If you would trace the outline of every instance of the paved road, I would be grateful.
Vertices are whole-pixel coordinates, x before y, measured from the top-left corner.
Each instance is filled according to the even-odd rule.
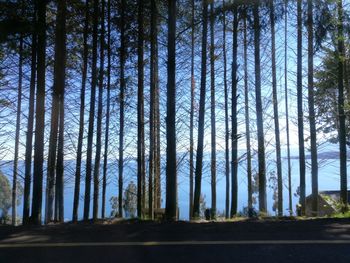
[[[69,224],[36,228],[12,227],[0,227],[0,262],[145,262],[251,262],[350,262],[350,220],[328,220],[288,221],[271,221],[197,224],[183,223],[164,224],[148,223],[105,225],[94,225],[85,224],[73,225]]]

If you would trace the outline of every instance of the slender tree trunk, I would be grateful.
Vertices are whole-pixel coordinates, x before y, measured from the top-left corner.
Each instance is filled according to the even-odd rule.
[[[259,8],[259,4],[257,1],[254,5],[253,13],[254,17],[254,36],[255,70],[255,82],[256,104],[257,123],[258,143],[258,160],[259,166],[258,170],[259,186],[259,211],[265,213],[267,212],[266,193],[266,182],[265,159],[264,131],[263,122],[262,102],[261,93],[261,77],[260,54],[260,25]]]
[[[303,108],[302,75],[302,0],[297,0],[297,29],[298,33],[297,46],[297,96],[298,118],[298,128],[299,150],[299,157],[300,179],[300,199],[299,203],[301,207],[301,215],[304,216],[305,214],[305,160],[304,137]]]
[[[91,94],[90,101],[89,122],[88,129],[87,148],[86,171],[85,185],[84,208],[84,213],[83,217],[85,221],[89,219],[90,209],[91,187],[92,160],[93,137],[94,129],[95,107],[95,103],[97,80],[97,44],[98,38],[97,40],[98,28],[98,14],[99,2],[98,0],[94,0],[93,27],[93,32],[92,55],[92,69]]]
[[[273,1],[270,1],[270,19],[271,25],[272,59],[272,82],[273,92],[272,90],[273,100],[274,121],[275,129],[276,151],[277,177],[278,185],[278,216],[283,216],[283,183],[282,174],[281,151],[280,135],[279,122],[278,104],[277,89],[277,83],[276,62],[276,58],[275,35],[275,13]]]
[[[64,101],[65,93],[64,90],[60,92],[60,104],[59,111],[60,109],[59,116],[60,116],[59,121],[59,131],[58,142],[57,155],[56,178],[56,189],[55,191],[57,208],[55,210],[57,211],[55,215],[55,220],[62,223],[64,222],[64,115],[65,117]],[[63,81],[65,80],[65,76],[63,76]]]
[[[102,209],[101,214],[102,218],[105,218],[106,196],[107,176],[108,154],[109,135],[110,117],[110,101],[111,67],[111,5],[110,0],[107,0],[107,94],[106,119],[105,136],[104,155],[103,172],[102,189]]]
[[[158,62],[157,31],[157,20],[158,12],[156,2],[155,0],[151,0],[151,61],[150,80],[151,90],[150,113],[150,151],[149,186],[149,217],[153,219],[153,211],[156,206],[157,197],[159,184],[158,183],[159,175],[157,174],[158,168],[158,141],[157,104],[159,102],[157,97],[159,92],[158,87]]]
[[[23,68],[23,37],[21,33],[19,43],[19,62],[18,85],[18,90],[17,109],[16,120],[15,143],[14,163],[13,168],[13,174],[12,197],[12,225],[16,225],[17,209],[17,186],[18,164],[19,146],[20,124],[21,111],[22,95],[22,90]]]
[[[155,197],[154,202],[155,208],[160,208],[161,206],[161,184],[160,163],[160,118],[159,97],[159,80],[158,82],[156,92],[155,114],[155,137],[156,141],[155,154]],[[158,75],[158,65],[157,67],[157,77]],[[157,62],[158,60],[158,55],[157,56]],[[158,50],[157,53],[158,54]]]
[[[202,44],[202,51],[201,74],[201,80],[199,112],[198,131],[197,152],[196,159],[195,182],[194,198],[193,211],[193,218],[200,218],[200,201],[201,189],[202,171],[203,155],[204,133],[205,104],[206,92],[206,76],[207,70],[206,66],[207,60],[207,46],[208,8],[208,4],[207,0],[202,0],[203,6],[203,10],[202,17],[203,21]]]
[[[312,188],[312,212],[313,216],[318,216],[318,170],[317,147],[317,143],[315,117],[314,101],[314,97],[313,66],[314,68],[313,57],[314,53],[313,42],[313,0],[308,0],[307,14],[308,18],[307,24],[308,30],[308,96],[309,118],[310,129],[311,147],[311,166]]]
[[[345,118],[346,118],[344,110],[344,57],[345,59],[344,46],[343,21],[344,19],[343,9],[343,5],[342,0],[337,0],[338,22],[337,28],[338,32],[338,102],[339,124],[339,138],[340,160],[340,187],[341,193],[342,211],[344,212],[348,210],[348,206],[347,202],[348,198],[347,185],[347,163],[346,140],[346,135]]]
[[[58,136],[57,157],[55,195],[55,201],[56,206],[55,211],[55,220],[64,223],[64,199],[63,195],[64,191],[64,126],[64,105],[65,85],[66,75],[65,77],[66,63],[66,4],[67,4],[66,0],[58,0],[58,7],[56,39],[57,39],[56,44],[57,49],[56,50],[57,57],[55,60],[56,66],[55,64],[56,73],[55,77],[57,77],[56,83],[55,87],[59,96],[59,132]]]
[[[211,2],[210,7],[210,42],[211,40],[210,49],[210,62],[211,72],[210,76],[211,82],[211,218],[216,218],[216,127],[215,104],[215,62],[214,31],[214,25],[215,21],[214,12],[214,2]]]
[[[56,75],[54,78],[54,85],[52,95],[51,121],[50,137],[49,141],[48,164],[47,172],[46,191],[46,204],[45,223],[47,224],[53,220],[54,212],[54,204],[55,194],[54,190],[55,184],[55,171],[56,165],[57,143],[58,124],[59,118],[59,94],[57,88],[57,84],[58,78]],[[55,56],[56,63],[58,63],[58,56],[60,52],[59,50]],[[57,68],[54,74],[58,74],[58,69]],[[58,47],[57,45],[56,49],[57,51]]]
[[[25,225],[29,224],[30,218],[29,219],[30,213],[30,202],[31,174],[32,164],[31,166],[32,158],[33,134],[34,121],[35,93],[36,72],[37,48],[37,36],[34,31],[32,34],[31,60],[31,68],[29,100],[27,129],[26,138],[25,161],[25,175],[24,179],[23,210],[23,224]],[[37,20],[36,15],[37,17],[36,4],[35,2],[35,6],[33,22],[35,24]]]
[[[155,125],[154,129],[155,137],[155,161],[154,172],[155,178],[154,184],[155,188],[154,193],[154,208],[161,208],[161,186],[160,163],[160,119],[159,96],[159,84],[158,61],[158,22],[154,25],[156,26],[155,43],[155,70],[154,74],[155,80],[155,111],[154,109]],[[158,10],[156,7],[156,14],[158,17]]]
[[[248,46],[247,35],[247,15],[246,11],[245,11],[243,23],[244,23],[244,77],[244,85],[245,107],[245,126],[246,136],[247,158],[247,168],[248,190],[248,215],[251,216],[252,214],[253,204],[252,177],[251,149],[250,134],[250,126],[249,99],[249,95],[248,72],[248,59],[247,50]]]
[[[349,54],[346,53],[349,53],[344,44],[344,53],[345,59],[343,63],[344,73],[344,83],[345,87],[344,88],[346,92],[347,96],[347,100],[350,101],[350,91],[349,74],[349,64],[348,66],[349,60]],[[348,118],[350,117],[349,115]]]
[[[120,93],[119,97],[120,101],[120,121],[119,144],[119,149],[118,172],[118,185],[119,189],[118,194],[119,205],[118,210],[118,216],[121,217],[124,215],[122,210],[123,204],[122,200],[123,198],[123,170],[124,162],[123,158],[124,144],[124,115],[125,93],[125,70],[126,50],[125,27],[125,11],[126,5],[125,0],[121,0],[121,24],[120,39],[121,43],[120,50]]]
[[[82,151],[84,131],[84,120],[85,112],[84,114],[85,104],[85,97],[86,83],[88,63],[88,54],[89,48],[87,42],[89,27],[89,0],[86,0],[85,7],[85,16],[83,38],[83,56],[82,79],[82,83],[80,97],[79,130],[77,150],[77,156],[75,178],[74,194],[73,209],[73,217],[72,215],[73,222],[77,222],[78,218],[78,213],[80,194],[81,170],[82,155]]]
[[[42,224],[42,206],[43,174],[44,148],[44,137],[45,115],[45,78],[46,66],[45,62],[46,54],[46,1],[37,1],[38,13],[38,18],[37,31],[38,35],[37,56],[37,83],[36,106],[35,140],[34,149],[34,167],[33,186],[32,209],[32,223],[38,225]]]
[[[101,145],[102,129],[102,119],[103,101],[102,103],[103,97],[103,86],[104,68],[104,64],[105,34],[105,29],[104,25],[105,21],[104,15],[105,11],[105,0],[101,0],[102,4],[101,13],[101,20],[100,51],[100,61],[99,84],[98,107],[97,117],[96,140],[96,148],[94,170],[94,182],[93,205],[93,221],[98,219],[99,194],[99,183],[100,171],[101,153],[102,143]]]
[[[194,64],[194,48],[195,42],[194,33],[195,27],[194,23],[195,15],[195,1],[193,0],[190,2],[192,3],[191,26],[191,97],[190,120],[190,153],[189,176],[190,180],[189,185],[190,186],[189,193],[189,218],[192,218],[193,212],[193,190],[194,170],[194,135],[193,131],[194,127],[194,119],[195,87]]]
[[[224,105],[225,111],[225,177],[226,181],[225,196],[225,218],[228,219],[230,213],[229,209],[230,205],[230,196],[229,198],[230,192],[230,168],[229,145],[229,126],[228,103],[228,94],[227,71],[227,65],[226,42],[226,19],[225,4],[225,0],[223,0],[223,11],[224,9],[223,18],[223,49],[224,71],[224,87],[225,107]]]
[[[176,127],[175,123],[176,107],[176,66],[175,62],[176,56],[176,43],[175,39],[176,31],[176,0],[169,0],[168,3],[168,64],[167,71],[168,75],[167,96],[167,107],[166,130],[167,150],[166,154],[167,158],[166,165],[166,216],[167,220],[176,220],[178,215],[177,214],[177,176],[176,153]]]
[[[287,13],[288,5],[288,0],[285,0],[285,21],[284,52],[285,57],[284,58],[284,70],[285,92],[285,102],[286,120],[286,124],[287,146],[287,158],[288,180],[288,185],[289,207],[289,213],[291,217],[293,214],[292,195],[291,174],[291,170],[290,149],[290,145],[289,124],[289,113],[288,92],[288,68],[287,70],[288,62],[287,60],[288,56],[287,44],[288,26],[288,11]]]
[[[145,183],[145,150],[144,127],[144,7],[143,0],[138,0],[138,104],[138,114],[138,141],[137,145],[138,151],[138,156],[137,160],[138,166],[137,189],[137,212],[138,218],[143,218],[143,212],[142,212],[145,207],[145,196],[143,192],[144,187]]]
[[[237,153],[238,149],[238,145],[237,120],[237,73],[238,67],[237,60],[238,56],[237,52],[238,46],[237,41],[238,43],[238,15],[237,6],[238,5],[234,4],[233,9],[233,51],[232,74],[232,125],[232,135],[231,133],[232,139],[232,164],[231,179],[232,183],[231,192],[231,206],[230,217],[234,217],[237,213],[238,184],[237,178],[238,168],[238,158]]]
[[[56,204],[60,201],[56,198],[60,195],[57,191],[59,188],[60,179],[56,177],[56,185],[55,182],[55,175],[56,169],[62,171],[56,165],[56,156],[58,161],[62,157],[58,158],[57,150],[59,123],[61,111],[61,98],[65,83],[65,17],[65,0],[58,1],[55,35],[55,52],[54,75],[54,82],[52,94],[51,126],[49,143],[48,164],[47,172],[46,195],[46,205],[45,222],[46,224],[53,220],[54,212],[54,199]],[[55,220],[58,221],[58,216],[55,212]],[[61,126],[60,128],[60,134],[61,132]],[[63,148],[59,149],[63,151]],[[63,164],[61,164],[63,168]]]

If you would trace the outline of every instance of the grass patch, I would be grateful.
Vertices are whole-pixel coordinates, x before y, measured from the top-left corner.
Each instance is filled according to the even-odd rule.
[[[332,218],[350,218],[350,211],[347,212],[343,213],[340,213],[342,212],[336,213],[330,216]]]

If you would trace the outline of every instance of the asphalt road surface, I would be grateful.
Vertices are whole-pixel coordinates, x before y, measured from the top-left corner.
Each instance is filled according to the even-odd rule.
[[[0,227],[0,262],[136,262],[160,262],[164,263],[173,262],[278,262],[343,262],[350,263],[350,219],[320,219],[316,220],[294,221],[288,220],[276,221],[272,220],[223,223],[162,223],[142,222],[94,225],[90,224],[69,224],[40,227]]]

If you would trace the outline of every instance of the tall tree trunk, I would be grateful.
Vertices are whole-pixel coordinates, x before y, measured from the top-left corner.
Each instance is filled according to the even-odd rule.
[[[101,0],[102,4],[101,13],[101,28],[100,43],[100,61],[99,84],[98,107],[97,117],[96,140],[96,148],[94,170],[94,182],[93,205],[93,220],[97,220],[98,216],[99,194],[99,183],[100,171],[101,153],[102,143],[101,145],[102,129],[102,119],[103,101],[102,103],[103,97],[103,86],[104,68],[104,64],[105,34],[105,29],[104,25],[105,21],[104,15],[105,11],[105,0]]]
[[[265,159],[264,131],[263,124],[262,99],[261,98],[261,77],[260,54],[260,27],[259,6],[259,2],[255,2],[253,11],[254,19],[254,42],[255,64],[255,82],[256,104],[257,125],[258,147],[258,162],[259,166],[258,170],[259,188],[259,211],[265,213],[267,212],[266,193],[266,182]]]
[[[90,209],[91,187],[92,160],[93,137],[94,129],[95,107],[95,103],[97,80],[97,52],[98,16],[99,0],[94,0],[93,27],[93,32],[92,55],[92,69],[91,94],[90,101],[89,122],[88,129],[87,148],[86,171],[85,185],[84,208],[84,213],[83,217],[85,221],[89,219]]]
[[[301,211],[300,212],[303,217],[305,214],[305,157],[304,140],[304,136],[303,132],[304,132],[303,108],[302,75],[302,0],[297,0],[297,29],[298,33],[297,42],[297,97],[298,119],[298,128],[299,150],[299,157],[300,179],[300,199],[299,203],[301,207]]]
[[[247,11],[245,10],[244,18],[243,23],[244,23],[243,28],[244,32],[244,85],[245,107],[245,128],[246,136],[247,158],[247,169],[248,191],[248,215],[252,217],[253,201],[252,178],[252,164],[251,160],[252,158],[251,153],[250,130],[250,124],[249,101],[249,95],[248,72],[248,56],[247,51],[248,47],[247,34]]]
[[[150,109],[150,148],[149,183],[149,217],[153,219],[153,211],[156,206],[157,192],[158,183],[157,164],[157,144],[158,146],[157,138],[158,134],[157,113],[157,103],[158,83],[158,66],[157,29],[157,20],[158,12],[156,2],[155,0],[151,0],[151,37],[151,58],[150,81],[151,88]]]
[[[288,0],[285,0],[285,20],[284,51],[284,65],[285,97],[285,104],[286,120],[286,124],[287,146],[287,158],[288,180],[288,185],[289,207],[289,213],[291,217],[293,213],[292,199],[292,195],[291,174],[291,168],[290,149],[290,145],[289,124],[289,113],[288,92],[288,72],[287,68],[288,64],[287,60],[288,56],[287,43],[288,27]]]
[[[191,2],[192,6],[191,23],[191,97],[190,120],[190,153],[189,176],[189,187],[190,185],[189,194],[189,218],[192,218],[193,212],[193,189],[194,169],[194,135],[193,131],[194,127],[194,119],[195,87],[194,64],[194,48],[195,42],[194,33],[195,27],[194,23],[195,15],[195,1],[193,0]]]
[[[273,92],[272,90],[273,100],[274,121],[275,129],[276,151],[277,177],[278,187],[278,216],[283,216],[283,183],[282,174],[281,151],[280,135],[279,122],[278,104],[277,89],[277,83],[276,62],[276,58],[275,35],[275,14],[274,5],[273,1],[270,1],[270,15],[271,31],[272,53],[272,84]]]
[[[34,149],[34,168],[33,185],[32,208],[32,223],[38,225],[42,224],[42,204],[43,174],[44,148],[44,137],[45,115],[45,79],[46,65],[45,61],[46,57],[46,1],[38,1],[36,2],[38,9],[38,16],[37,31],[38,35],[37,56],[37,83],[36,106],[35,140]]]
[[[166,139],[167,140],[166,161],[166,216],[167,220],[176,220],[177,216],[177,174],[176,151],[176,127],[175,123],[176,107],[176,66],[175,62],[176,56],[176,37],[175,39],[176,31],[176,0],[168,0],[168,66],[167,71],[168,75],[167,96]]]
[[[229,126],[228,103],[228,94],[227,71],[227,65],[226,42],[226,19],[225,4],[225,0],[223,0],[223,11],[224,9],[223,18],[223,49],[224,71],[224,94],[225,100],[224,104],[225,112],[225,177],[226,181],[225,196],[225,218],[227,219],[229,218],[230,210],[229,212],[230,200],[229,194],[230,188],[230,168],[229,145]]]
[[[308,0],[307,14],[308,18],[307,22],[308,32],[308,96],[309,118],[310,129],[311,147],[311,166],[312,188],[312,212],[313,216],[318,216],[318,170],[317,147],[317,137],[315,120],[314,97],[314,87],[313,76],[314,74],[313,69],[314,65],[313,60],[314,53],[313,42],[313,0]]]
[[[110,0],[107,0],[107,94],[106,119],[105,136],[104,155],[103,172],[102,189],[102,209],[101,214],[102,218],[105,218],[106,196],[107,176],[108,154],[109,135],[110,117],[110,101],[111,67],[111,5]]]
[[[120,93],[119,97],[120,103],[120,121],[119,144],[119,149],[118,172],[118,185],[119,189],[118,194],[118,216],[121,217],[123,216],[123,210],[122,212],[123,206],[122,202],[123,196],[123,176],[124,162],[123,158],[124,146],[124,115],[125,93],[125,68],[126,52],[125,21],[125,12],[126,4],[125,0],[121,0],[121,17],[120,40],[120,81]]]
[[[56,207],[55,220],[60,222],[64,222],[64,206],[63,202],[64,184],[64,130],[64,105],[65,85],[66,75],[65,77],[66,63],[66,4],[67,4],[66,0],[59,0],[58,3],[58,7],[56,39],[56,47],[57,57],[54,62],[56,63],[55,68],[57,69],[55,77],[57,77],[56,83],[57,85],[55,87],[59,96],[59,129],[58,140],[57,155],[56,178],[56,185],[55,193]]]
[[[17,209],[17,182],[18,168],[19,142],[21,114],[22,92],[23,67],[23,37],[21,33],[19,43],[19,68],[18,79],[18,92],[17,107],[16,120],[15,143],[14,163],[13,166],[13,175],[12,196],[12,225],[16,225]]]
[[[137,163],[138,165],[137,188],[137,212],[138,218],[143,218],[143,210],[145,207],[145,196],[143,190],[145,186],[145,150],[144,127],[144,7],[143,0],[138,0],[138,99],[137,106],[138,114],[137,112],[138,120],[138,141],[137,145],[138,153]]]
[[[210,7],[210,62],[211,72],[210,76],[211,84],[211,218],[216,218],[216,127],[215,106],[215,62],[214,31],[214,25],[215,21],[214,12],[214,4],[215,3],[211,2]]]
[[[32,32],[31,61],[31,65],[30,88],[29,97],[28,118],[26,138],[25,161],[24,191],[23,196],[23,224],[25,225],[30,223],[30,195],[31,181],[32,157],[33,135],[35,98],[36,67],[37,53],[37,37],[36,32]],[[36,3],[34,3],[35,7],[34,6],[33,23],[36,24],[37,18]]]
[[[206,76],[207,70],[206,66],[207,60],[207,48],[208,14],[208,4],[207,0],[202,0],[203,6],[203,10],[202,17],[203,21],[202,44],[202,50],[201,73],[201,84],[200,93],[199,112],[198,131],[197,152],[196,159],[195,182],[194,198],[193,211],[193,218],[200,218],[200,201],[201,189],[202,171],[203,155],[204,133],[205,106],[206,90]]]
[[[344,59],[345,55],[344,50],[344,44],[343,23],[344,17],[342,0],[337,0],[338,22],[337,26],[338,34],[338,102],[339,124],[339,138],[340,160],[340,187],[341,193],[342,211],[344,212],[348,210],[348,206],[347,202],[348,198],[347,185],[347,163],[346,140],[345,114],[344,109]]]
[[[235,3],[233,7],[233,51],[232,74],[232,124],[231,122],[232,128],[232,142],[231,140],[232,146],[232,164],[231,179],[232,183],[231,192],[231,206],[230,217],[234,217],[237,213],[238,184],[237,178],[238,168],[238,158],[237,153],[238,149],[238,145],[237,122],[237,72],[238,68],[237,61],[238,53],[237,55],[238,43],[237,45],[238,39],[238,19],[237,4]]]
[[[56,68],[55,75],[54,80],[54,85],[52,93],[52,97],[51,120],[51,125],[49,142],[48,163],[47,173],[46,190],[46,202],[45,221],[46,225],[51,221],[53,221],[54,211],[54,202],[55,192],[54,194],[55,180],[56,157],[57,151],[57,135],[58,131],[59,111],[59,93],[57,89],[57,85],[58,77],[56,76],[58,73]],[[60,51],[55,52],[55,58],[56,66],[57,68],[58,62],[58,56]],[[56,50],[59,49],[57,45]]]
[[[64,222],[64,115],[65,117],[64,101],[65,93],[63,89],[60,94],[59,121],[59,133],[58,140],[57,155],[56,178],[56,186],[55,195],[57,207],[56,208],[55,220],[62,223]],[[62,76],[64,82],[65,80],[65,76]]]
[[[59,187],[57,183],[61,182],[58,177],[55,184],[56,159],[60,160],[57,155],[57,147],[58,139],[59,121],[61,112],[61,98],[65,83],[65,17],[65,0],[58,1],[55,35],[55,52],[54,75],[54,82],[52,94],[51,126],[49,144],[47,178],[46,189],[46,205],[45,222],[46,224],[53,220],[54,213],[53,206],[55,198],[59,196],[58,191]],[[55,205],[60,201],[56,198]],[[55,218],[57,221],[57,212]],[[61,132],[61,126],[60,128],[60,134]],[[57,170],[60,170],[57,166]],[[56,188],[56,194],[55,191],[55,186]]]
[[[77,150],[77,156],[75,178],[74,194],[73,209],[73,217],[72,215],[73,222],[77,222],[78,218],[78,211],[80,195],[81,170],[82,155],[82,151],[84,131],[84,120],[85,112],[84,114],[85,104],[85,97],[86,83],[88,63],[88,54],[89,48],[87,42],[89,27],[89,0],[86,0],[85,5],[85,16],[83,36],[83,54],[82,77],[82,83],[80,97],[80,102],[79,125],[79,130]]]
[[[160,119],[159,92],[159,80],[157,83],[156,93],[155,108],[155,138],[156,142],[155,151],[155,191],[154,206],[159,209],[161,206],[161,182],[160,161]],[[158,64],[158,47],[157,49],[157,66]],[[157,68],[157,74],[156,74],[158,77],[158,65]]]

